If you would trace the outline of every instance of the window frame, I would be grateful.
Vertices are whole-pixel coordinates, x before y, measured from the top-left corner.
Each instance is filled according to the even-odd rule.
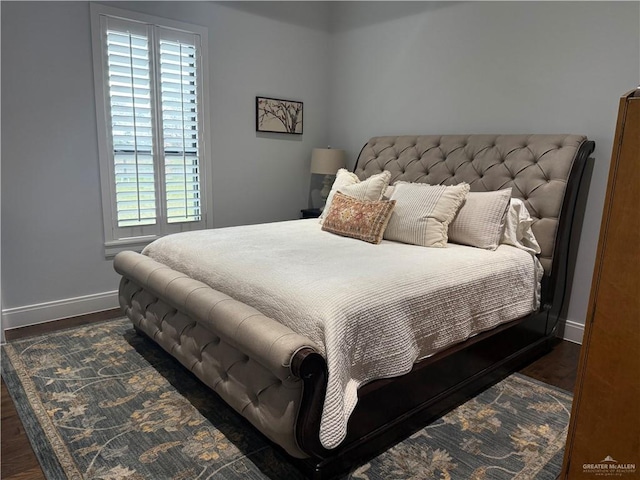
[[[213,225],[212,211],[211,152],[208,46],[208,28],[201,26],[98,4],[90,3],[94,82],[97,126],[105,257],[110,258],[122,250],[141,250],[152,241],[166,234],[209,228]],[[139,23],[141,28],[149,32],[155,28],[172,31],[178,35],[185,34],[199,36],[199,66],[196,79],[198,126],[198,162],[201,199],[201,220],[194,222],[167,223],[165,199],[166,194],[163,158],[154,158],[154,173],[156,188],[156,205],[160,207],[157,213],[156,224],[152,226],[118,227],[117,221],[112,133],[110,113],[110,100],[107,81],[108,72],[103,25],[103,17],[110,17],[119,21]],[[159,76],[155,72],[159,67],[157,49],[161,36],[149,36],[149,40],[157,43],[150,46],[151,57],[150,61],[152,89],[157,89],[152,107],[152,127],[156,132],[156,143],[163,138],[157,132],[162,130],[162,114],[159,90]]]

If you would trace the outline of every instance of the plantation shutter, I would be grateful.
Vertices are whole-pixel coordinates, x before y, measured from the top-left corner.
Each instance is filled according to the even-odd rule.
[[[111,117],[111,129],[117,223],[117,227],[156,225],[157,215],[154,157],[154,145],[151,86],[152,74],[150,38],[146,27],[133,24],[129,25],[121,21],[110,20],[107,26],[106,37],[106,45],[108,89]]]
[[[208,33],[206,28],[91,3],[91,10],[100,172],[105,238],[105,251],[108,256],[128,248],[140,249],[160,236],[205,228],[212,223],[210,207],[212,201],[211,182],[206,174],[209,136],[208,119],[207,57]]]
[[[168,223],[201,221],[201,211],[200,164],[198,122],[198,68],[199,60],[198,37],[194,35],[179,33],[165,29],[159,28],[159,55],[160,99],[162,114],[162,127],[164,166],[164,177],[166,200],[166,218]]]
[[[106,55],[113,163],[113,174],[115,182],[115,208],[118,228],[149,226],[164,222],[171,224],[202,221],[202,200],[200,168],[198,89],[199,39],[197,35],[108,17],[106,29]]]

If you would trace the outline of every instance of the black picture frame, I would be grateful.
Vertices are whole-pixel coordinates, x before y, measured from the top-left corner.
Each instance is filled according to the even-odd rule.
[[[260,96],[256,96],[256,131],[261,132],[279,133],[299,135],[303,134],[303,102],[299,101],[274,98]]]

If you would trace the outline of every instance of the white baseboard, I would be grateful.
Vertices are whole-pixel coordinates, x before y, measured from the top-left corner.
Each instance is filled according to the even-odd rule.
[[[113,291],[100,293],[36,304],[6,309],[2,311],[2,318],[1,325],[2,337],[4,337],[4,331],[8,329],[33,325],[45,322],[117,308],[119,306],[117,290]]]
[[[584,325],[570,320],[565,320],[564,326],[563,339],[578,344],[582,344],[582,342],[584,331]]]

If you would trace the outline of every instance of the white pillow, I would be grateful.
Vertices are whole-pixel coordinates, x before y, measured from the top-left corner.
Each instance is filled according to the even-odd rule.
[[[353,173],[345,169],[340,169],[337,173],[333,184],[322,213],[320,216],[320,223],[322,223],[328,212],[334,195],[338,191],[357,200],[377,201],[381,199],[386,187],[388,186],[392,174],[388,171],[384,171],[378,174],[373,175],[366,180],[362,181]]]
[[[511,198],[510,203],[505,219],[505,227],[501,239],[501,243],[514,246],[534,254],[539,254],[541,250],[531,228],[533,221],[526,206],[522,200],[517,198]]]
[[[449,242],[472,246],[486,249],[495,250],[499,245],[504,227],[505,218],[511,197],[511,188],[497,191],[481,192],[469,192],[464,202],[453,221],[450,223],[448,231]]]
[[[448,236],[448,225],[453,219],[469,191],[469,185],[465,183],[452,186],[434,185],[397,182],[390,199],[396,201],[396,206],[385,231],[384,238],[405,243],[429,247],[446,247]]]

